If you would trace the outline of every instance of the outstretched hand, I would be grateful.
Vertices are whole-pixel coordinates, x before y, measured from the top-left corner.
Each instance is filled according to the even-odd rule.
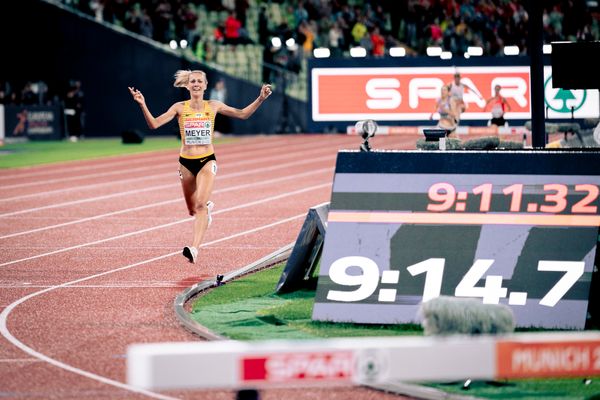
[[[134,100],[135,101],[141,105],[145,103],[145,101],[144,97],[141,92],[133,87],[128,87],[129,90]]]
[[[260,94],[259,96],[261,100],[264,100],[269,97],[272,93],[272,88],[270,84],[263,84],[261,90]]]

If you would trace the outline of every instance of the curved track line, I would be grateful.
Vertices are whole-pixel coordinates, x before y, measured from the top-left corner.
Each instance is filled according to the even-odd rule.
[[[7,326],[8,317],[13,310],[18,306],[33,298],[60,288],[67,287],[96,278],[122,271],[180,254],[180,251],[167,254],[114,269],[50,287],[41,291],[35,292],[23,297],[7,306],[0,314],[0,333],[12,344],[26,353],[40,360],[57,367],[102,383],[157,399],[172,400],[177,398],[162,395],[141,389],[77,368],[52,358],[33,349],[22,342],[12,335]],[[295,220],[305,216],[305,213],[294,216],[255,228],[251,229],[206,243],[199,247],[204,247],[253,233]]]
[[[136,235],[172,226],[186,222],[192,221],[194,217],[190,217],[178,220],[165,224],[155,226],[103,239],[78,245],[68,247],[45,253],[38,254],[33,256],[11,261],[0,264],[0,267],[6,266],[43,257],[61,253],[89,246]],[[260,204],[262,204],[267,201],[271,201],[318,189],[331,185],[331,183],[325,183],[286,193],[268,197],[247,203],[242,204],[232,207],[214,212],[211,214],[216,215],[227,212]]]
[[[0,240],[24,235],[81,223],[99,219],[106,217],[118,215],[131,212],[139,211],[145,209],[174,203],[182,201],[180,197],[178,198],[120,210],[107,213],[79,219],[59,224],[51,225],[20,232],[13,233],[8,235],[0,236]],[[278,178],[243,184],[213,191],[213,194],[218,194],[246,188],[275,183],[302,177],[309,175],[313,175],[328,171],[333,171],[333,168],[322,168],[320,169],[308,171],[300,174],[290,175]],[[170,184],[164,186],[172,186]]]

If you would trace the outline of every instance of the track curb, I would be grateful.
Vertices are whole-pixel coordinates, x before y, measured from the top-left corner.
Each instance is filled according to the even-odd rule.
[[[213,332],[192,319],[190,313],[185,310],[185,304],[193,297],[202,292],[215,286],[216,284],[216,279],[214,280],[206,280],[198,283],[188,288],[177,296],[174,300],[174,311],[181,324],[188,330],[206,340],[229,340],[228,338]],[[224,275],[222,282],[227,282],[246,274],[260,270],[281,262],[287,260],[292,251],[293,247],[296,243],[291,243],[250,264],[239,269]]]

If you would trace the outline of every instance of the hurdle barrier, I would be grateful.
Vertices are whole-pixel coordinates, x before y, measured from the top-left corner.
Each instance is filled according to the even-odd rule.
[[[129,347],[127,353],[127,381],[129,385],[151,390],[184,389],[232,389],[292,386],[373,384],[400,381],[436,381],[566,377],[587,377],[600,376],[600,332],[553,332],[549,333],[525,333],[502,336],[397,337],[307,340],[292,340],[249,342],[231,341],[136,344]]]

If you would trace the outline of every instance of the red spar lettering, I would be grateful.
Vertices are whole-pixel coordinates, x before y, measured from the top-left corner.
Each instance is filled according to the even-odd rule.
[[[305,354],[282,356],[276,356],[268,359],[266,365],[267,375],[269,380],[278,381],[301,380],[305,379],[314,380],[349,379],[352,374],[352,354],[340,353],[327,355],[315,354]]]

